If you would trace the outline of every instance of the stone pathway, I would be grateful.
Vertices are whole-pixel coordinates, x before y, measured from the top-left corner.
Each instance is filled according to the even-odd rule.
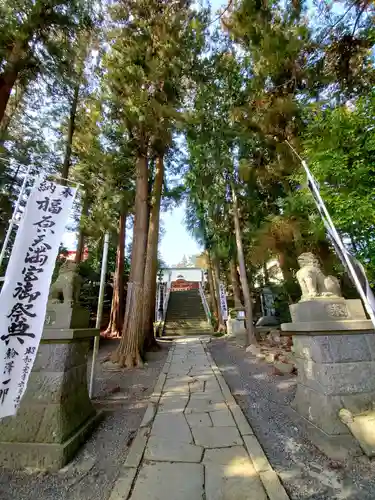
[[[288,500],[288,496],[271,466],[245,417],[236,402],[206,347],[205,338],[188,338],[175,341],[170,351],[164,368],[158,380],[140,428],[111,494],[108,500]]]

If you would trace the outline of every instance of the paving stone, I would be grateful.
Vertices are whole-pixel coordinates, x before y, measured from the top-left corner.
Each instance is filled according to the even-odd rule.
[[[159,414],[163,413],[174,414],[182,413],[187,405],[189,399],[189,395],[163,395],[160,401],[158,409]]]
[[[196,379],[192,379],[194,380],[190,383],[189,384],[189,389],[190,393],[203,392],[205,387],[205,382],[202,380]]]
[[[218,387],[217,379],[211,369],[208,372],[202,373],[195,376],[194,378],[206,382],[206,386],[208,382],[209,383],[216,384],[216,387]]]
[[[149,429],[145,427],[146,428],[140,428],[130,448],[130,450],[125,462],[125,467],[133,467],[137,468],[142,458],[147,441],[149,433]]]
[[[170,363],[168,362],[166,362],[162,370],[163,375],[164,374],[167,374],[169,371],[170,367]]]
[[[268,471],[260,473],[260,477],[264,487],[267,493],[269,500],[290,500],[284,488],[280,482],[279,478],[275,471],[270,470]]]
[[[170,373],[168,373],[167,378],[167,383],[173,381],[173,383],[189,384],[195,380],[195,378],[187,375],[175,375],[172,377],[170,377]]]
[[[153,391],[153,396],[159,398],[161,395],[163,387],[164,384],[166,379],[166,375],[165,373],[161,373],[159,376]]]
[[[129,500],[202,500],[203,496],[204,472],[203,465],[199,464],[185,463],[174,464],[164,463],[152,463],[143,465],[138,476],[134,490]]]
[[[214,379],[210,379],[206,381],[205,386],[205,391],[208,392],[221,392],[221,389],[216,379],[216,377],[212,378]]]
[[[142,420],[140,428],[141,427],[146,427],[150,425],[153,419],[156,412],[156,406],[154,403],[150,402],[147,407],[146,411]]]
[[[213,463],[224,465],[229,465],[234,463],[247,464],[251,467],[253,467],[252,463],[247,452],[243,446],[234,446],[228,448],[206,449],[204,455],[202,463],[206,464]]]
[[[230,413],[229,409],[223,409],[214,412],[210,412],[210,416],[214,427],[236,427],[236,425],[231,413]]]
[[[211,371],[211,369],[209,365],[206,365],[208,366],[203,369],[202,369],[203,367],[202,366],[195,368],[191,368],[188,373],[193,377],[202,376],[209,376]]]
[[[172,394],[174,393],[179,394],[189,394],[190,390],[189,389],[189,383],[184,382],[180,381],[178,378],[176,379],[167,380],[164,386],[163,391],[163,395]]]
[[[190,368],[182,368],[178,370],[174,368],[173,372],[171,368],[169,371],[167,377],[169,379],[182,377],[189,376],[189,374]]]
[[[192,443],[192,438],[191,434],[190,429],[183,414],[160,414],[158,413],[155,418],[153,426],[151,430],[151,436],[155,436],[170,439],[171,441]]]
[[[266,471],[271,470],[271,466],[264,452],[255,436],[248,435],[250,436],[243,436],[244,441],[248,452],[251,458],[255,468],[258,473]]]
[[[228,447],[236,445],[242,445],[242,440],[238,431],[236,427],[192,427],[192,431],[194,438],[195,444],[202,446],[206,448],[213,448]]]
[[[118,478],[115,483],[110,496],[108,500],[123,500],[127,498],[131,489],[132,483],[136,474],[137,470],[136,468],[123,468]]]
[[[262,483],[252,467],[245,464],[224,465],[214,464],[205,465],[205,486],[206,500],[267,500],[267,496],[264,490]]]
[[[185,416],[190,427],[212,427],[212,422],[210,418],[208,413],[189,413],[191,414],[186,414]]]
[[[231,406],[231,411],[241,435],[253,435],[253,431],[249,423],[243,413],[241,409],[238,405],[234,405],[236,406]]]
[[[203,452],[203,447],[193,445],[185,442],[175,441],[169,438],[161,438],[154,436],[149,439],[145,453],[144,458],[153,461],[187,462],[200,463]]]
[[[213,403],[206,399],[195,399],[194,401],[190,400],[185,410],[185,414],[194,413],[200,413],[211,412],[227,408],[227,405],[223,402]]]
[[[226,402],[229,406],[233,406],[237,404],[229,388],[219,370],[215,364],[215,370],[217,379]]]
[[[211,403],[217,403],[224,402],[224,399],[222,394],[220,390],[215,392],[197,392],[191,395],[190,400],[190,402],[194,403],[194,402],[199,400],[208,401]]]

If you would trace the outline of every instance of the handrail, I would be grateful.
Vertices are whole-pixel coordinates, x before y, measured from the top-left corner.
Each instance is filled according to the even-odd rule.
[[[165,322],[169,300],[171,289],[171,281],[168,281],[167,286],[167,290],[164,298],[163,309],[163,316],[162,321]]]
[[[211,316],[209,308],[206,297],[203,290],[202,284],[203,283],[199,282],[199,290],[201,297],[202,303],[206,314],[207,320],[210,324],[211,322]]]

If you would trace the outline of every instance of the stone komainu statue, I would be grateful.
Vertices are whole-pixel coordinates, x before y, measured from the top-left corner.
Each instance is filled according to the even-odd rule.
[[[74,262],[66,260],[61,266],[56,281],[51,285],[49,296],[49,301],[52,303],[67,303],[71,305],[77,303],[78,304],[82,280],[77,271],[77,264]]]
[[[302,291],[301,301],[319,297],[341,297],[340,285],[338,279],[333,276],[325,276],[322,272],[318,258],[311,252],[301,254],[298,258],[298,262],[300,266],[300,270],[296,274],[297,279]]]

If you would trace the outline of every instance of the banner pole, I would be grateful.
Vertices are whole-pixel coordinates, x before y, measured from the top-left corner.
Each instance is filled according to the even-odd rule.
[[[342,241],[341,237],[335,227],[329,213],[317,187],[314,179],[305,161],[300,156],[290,143],[287,140],[286,142],[301,162],[301,163],[310,182],[315,195],[319,201],[321,210],[322,210],[327,220],[329,227],[334,235],[341,250],[346,263],[351,274],[356,287],[359,294],[364,303],[367,312],[375,329],[375,315],[370,305],[365,292],[349,257],[347,250]]]
[[[107,262],[109,242],[109,233],[106,231],[104,240],[101,271],[100,282],[99,295],[96,319],[96,329],[100,329],[103,309],[104,295],[105,280],[107,268]],[[95,369],[99,348],[100,336],[100,330],[99,335],[94,337],[94,343],[93,354],[89,386],[89,397],[92,398],[93,394],[94,385]]]
[[[19,209],[20,204],[23,196],[30,173],[32,167],[33,166],[29,165],[23,181],[19,195],[13,212],[12,218],[9,223],[8,229],[5,237],[0,255],[0,267],[5,255],[6,250],[15,222],[15,218]]]

